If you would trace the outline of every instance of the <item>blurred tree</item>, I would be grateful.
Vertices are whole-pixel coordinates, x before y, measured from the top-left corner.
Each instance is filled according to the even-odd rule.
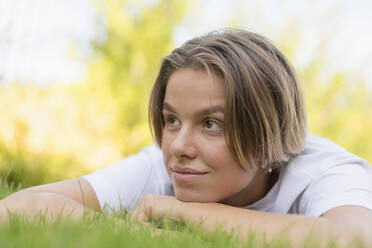
[[[155,4],[146,4],[147,1],[121,0],[98,2],[99,8],[106,21],[106,31],[107,38],[104,43],[94,42],[95,55],[90,64],[90,71],[87,82],[101,91],[108,101],[113,101],[118,108],[118,137],[120,141],[123,155],[129,155],[144,146],[152,143],[147,122],[147,111],[149,94],[160,65],[160,58],[169,53],[173,47],[172,38],[174,27],[181,19],[186,9],[186,1],[174,0],[166,0],[160,1]]]
[[[143,146],[152,143],[147,122],[147,103],[151,85],[155,79],[161,57],[170,52],[173,46],[172,41],[173,29],[181,19],[187,7],[182,0],[136,1],[111,0],[95,2],[105,21],[105,27],[102,34],[105,38],[93,43],[94,54],[89,63],[89,71],[86,79],[82,82],[71,85],[54,84],[44,89],[31,84],[21,86],[15,83],[0,88],[0,104],[2,111],[0,118],[0,172],[7,180],[17,184],[21,182],[25,185],[33,185],[77,176],[107,165],[137,151]]]
[[[0,87],[0,94],[0,176],[6,176],[7,180],[25,185],[33,185],[77,176],[107,165],[137,151],[142,147],[152,143],[147,122],[148,97],[159,67],[161,57],[169,53],[173,47],[172,40],[173,29],[181,19],[188,6],[181,0],[136,1],[132,0],[116,0],[100,1],[96,0],[96,4],[103,17],[104,28],[101,34],[103,38],[93,42],[94,52],[93,57],[88,61],[89,71],[85,81],[71,85],[54,84],[46,88],[41,88],[30,84],[26,85],[12,84]],[[296,69],[306,97],[311,131],[315,134],[329,138],[355,153],[372,162],[372,133],[368,130],[372,125],[372,94],[363,81],[351,78],[348,71],[325,77],[323,72],[327,70],[327,61],[322,52],[327,41],[326,36],[313,58],[305,69]],[[277,44],[295,66],[295,56],[301,42],[301,34],[294,24],[281,32]]]
[[[345,72],[333,75],[327,79],[323,79],[322,74],[320,70],[326,66],[323,62],[319,62],[306,69],[300,76],[304,86],[304,90],[307,102],[307,107],[311,131],[315,134],[329,138],[352,152],[367,160],[372,164],[372,134],[369,130],[372,125],[372,109],[369,107],[372,106],[372,93],[365,82],[356,78],[352,78]]]
[[[367,160],[372,164],[372,134],[369,130],[372,125],[372,92],[367,83],[356,76],[347,71],[335,73],[328,75],[327,61],[325,49],[328,42],[326,35],[320,42],[309,64],[302,70],[296,68],[297,73],[305,95],[307,108],[308,117],[311,133],[328,138],[342,146],[348,150]],[[295,56],[298,51],[301,40],[301,33],[294,24],[283,30],[277,44],[295,66]]]

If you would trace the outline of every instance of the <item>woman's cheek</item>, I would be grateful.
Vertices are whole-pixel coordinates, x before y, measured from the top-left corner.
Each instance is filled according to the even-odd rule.
[[[163,131],[161,147],[162,152],[164,160],[165,165],[167,166],[169,161],[171,158],[171,154],[169,150],[170,144],[169,145],[170,139],[169,135],[164,129]]]
[[[222,169],[230,163],[235,162],[230,151],[227,146],[225,141],[223,140],[216,140],[213,142],[209,142],[203,146],[206,148],[204,152],[204,156],[205,162],[216,169]]]

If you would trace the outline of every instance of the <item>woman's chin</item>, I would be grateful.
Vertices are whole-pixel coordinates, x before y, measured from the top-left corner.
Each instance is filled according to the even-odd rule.
[[[189,192],[179,191],[175,190],[175,197],[179,200],[185,202],[198,202],[202,203],[211,202],[217,202],[210,199],[209,199],[197,192],[193,192],[187,191]]]

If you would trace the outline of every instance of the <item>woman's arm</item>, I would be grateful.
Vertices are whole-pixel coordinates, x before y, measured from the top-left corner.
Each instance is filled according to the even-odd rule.
[[[219,224],[225,231],[237,230],[240,238],[244,239],[250,231],[254,231],[260,234],[264,234],[267,242],[274,241],[276,237],[280,237],[287,238],[293,247],[302,246],[306,239],[310,234],[320,242],[322,247],[326,246],[331,240],[336,241],[340,246],[345,246],[356,239],[361,238],[364,243],[370,245],[372,244],[372,230],[370,226],[372,222],[372,211],[361,207],[349,206],[341,207],[333,209],[324,214],[324,218],[319,218],[296,215],[287,215],[256,211],[233,207],[216,203],[202,203],[182,202],[173,197],[159,196],[146,196],[133,214],[134,218],[140,221],[148,221],[152,219],[168,218],[188,224],[200,224],[201,228],[208,232],[213,232]]]
[[[0,222],[6,222],[9,217],[9,213],[14,213],[25,214],[27,218],[31,219],[37,216],[41,213],[46,214],[49,219],[54,219],[59,216],[63,217],[67,216],[76,217],[82,217],[86,209],[85,207],[98,211],[101,209],[94,191],[88,182],[83,178],[78,179],[73,179],[50,184],[37,186],[25,189],[15,193],[0,201]]]

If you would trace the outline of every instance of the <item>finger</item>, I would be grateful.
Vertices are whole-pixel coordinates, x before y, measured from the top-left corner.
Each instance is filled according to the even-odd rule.
[[[139,222],[149,222],[149,219],[144,208],[145,207],[140,206],[131,212],[130,216],[132,221]]]

